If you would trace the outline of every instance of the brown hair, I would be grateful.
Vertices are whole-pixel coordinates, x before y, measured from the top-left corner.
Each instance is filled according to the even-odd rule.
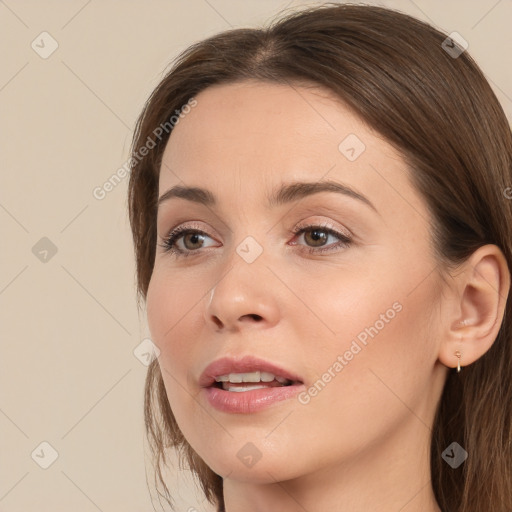
[[[145,299],[154,264],[156,244],[156,205],[161,158],[171,130],[158,140],[155,147],[142,159],[139,151],[171,115],[208,86],[252,79],[283,84],[312,84],[329,89],[402,154],[411,171],[411,180],[426,201],[433,220],[432,233],[440,274],[465,261],[478,247],[491,242],[502,249],[510,269],[512,260],[510,229],[512,222],[511,202],[503,196],[512,182],[512,135],[505,114],[485,77],[468,53],[449,54],[449,47],[462,50],[437,29],[402,13],[372,5],[327,4],[286,15],[263,29],[234,29],[198,42],[183,52],[148,100],[137,123],[132,146],[132,168],[129,185],[129,212],[134,241],[139,299]],[[511,301],[507,301],[504,319],[495,343],[482,357],[458,374],[450,371],[438,406],[431,437],[431,476],[436,499],[442,510],[451,512],[512,511],[512,425],[512,398]],[[174,447],[198,478],[207,499],[224,512],[222,478],[213,472],[192,449],[179,429],[170,408],[159,367],[155,360],[148,369],[145,394],[145,421],[156,468],[167,502],[173,503],[161,474],[161,464],[166,462],[166,449]],[[465,463],[455,470],[442,460],[442,451],[455,440],[470,454]]]

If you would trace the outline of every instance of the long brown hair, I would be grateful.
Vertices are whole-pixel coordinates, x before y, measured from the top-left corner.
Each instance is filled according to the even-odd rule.
[[[282,16],[263,29],[232,29],[196,43],[183,52],[149,98],[137,123],[133,139],[129,196],[129,213],[134,241],[139,299],[145,299],[155,259],[156,239],[156,205],[161,158],[171,130],[154,131],[208,86],[252,79],[282,84],[310,84],[323,86],[334,93],[402,154],[410,169],[412,182],[424,198],[433,217],[432,236],[441,272],[465,261],[478,247],[490,243],[500,246],[511,268],[512,256],[511,240],[512,208],[505,192],[512,184],[512,134],[503,109],[477,64],[456,42],[432,27],[403,13],[375,6],[342,4],[326,4]],[[438,406],[431,437],[431,470],[433,490],[441,509],[446,512],[512,511],[512,424],[512,398],[511,301],[507,301],[504,319],[495,343],[482,357],[458,374],[450,371]],[[154,361],[148,369],[145,394],[145,423],[158,477],[168,504],[173,504],[161,472],[168,449],[174,448],[197,477],[207,499],[224,512],[222,478],[213,472],[192,449],[179,429],[169,405],[158,363]],[[455,440],[470,454],[465,463],[455,470],[442,460],[442,451]],[[141,158],[143,146],[151,139],[155,146]]]

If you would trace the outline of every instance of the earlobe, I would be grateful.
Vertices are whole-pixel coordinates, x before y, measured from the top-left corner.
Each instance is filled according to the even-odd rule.
[[[497,245],[489,244],[478,248],[463,265],[462,270],[453,278],[455,282],[455,293],[451,299],[458,302],[449,310],[453,312],[440,345],[439,359],[444,365],[458,370],[473,363],[487,352],[495,341],[501,326],[510,287],[510,274],[506,259]]]

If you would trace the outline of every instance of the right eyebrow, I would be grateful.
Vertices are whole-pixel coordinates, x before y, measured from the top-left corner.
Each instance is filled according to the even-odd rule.
[[[181,198],[190,201],[206,205],[207,206],[212,206],[216,204],[216,200],[213,194],[208,190],[197,187],[189,187],[178,185],[176,185],[165,192],[158,200],[157,207],[158,207],[164,202],[172,198]]]
[[[268,199],[269,206],[273,207],[299,200],[304,197],[323,192],[332,192],[344,195],[357,200],[367,205],[380,215],[377,209],[368,198],[347,185],[331,180],[326,181],[312,182],[295,182],[281,185]],[[192,187],[176,185],[165,192],[158,200],[157,206],[159,207],[162,203],[172,198],[180,198],[208,206],[215,206],[217,203],[215,196],[211,191],[198,187]]]

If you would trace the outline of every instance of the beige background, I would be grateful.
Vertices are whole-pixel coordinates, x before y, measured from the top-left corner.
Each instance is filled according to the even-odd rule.
[[[146,367],[133,353],[148,333],[143,312],[139,315],[135,304],[134,265],[126,207],[126,179],[99,201],[92,195],[127,159],[132,128],[143,103],[172,59],[192,42],[231,27],[252,26],[265,22],[282,8],[312,3],[269,0],[116,1],[112,0],[48,1],[0,0],[0,35],[2,51],[0,74],[1,140],[0,223],[1,229],[0,304],[1,317],[0,402],[0,512],[120,511],[137,512],[153,510],[145,473],[142,395]],[[469,51],[484,70],[508,115],[512,120],[512,72],[510,67],[512,0],[452,1],[405,0],[373,2],[403,10],[448,32],[457,31],[469,42]],[[169,473],[169,484],[175,490],[178,510],[209,510],[184,472]],[[51,50],[52,37],[59,48],[45,59],[40,54]],[[52,448],[59,456],[46,470],[39,466],[52,461]],[[58,252],[53,253],[44,237],[50,240]]]

